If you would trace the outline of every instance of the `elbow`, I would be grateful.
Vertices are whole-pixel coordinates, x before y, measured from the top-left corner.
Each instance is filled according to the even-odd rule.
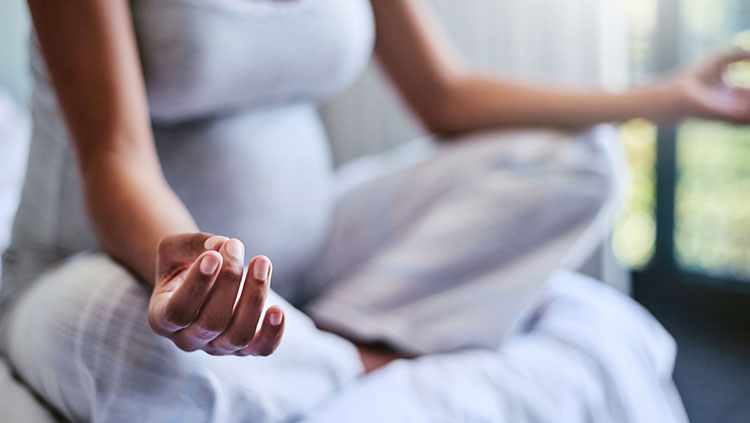
[[[448,138],[458,136],[472,130],[471,109],[465,105],[461,95],[460,81],[456,80],[445,84],[439,89],[434,90],[421,96],[420,101],[413,104],[413,108],[423,126],[429,133]]]
[[[439,136],[450,137],[459,135],[467,130],[466,125],[462,123],[462,119],[458,115],[458,110],[450,103],[433,103],[423,109],[417,112],[423,126],[428,132]]]
[[[428,132],[437,136],[441,139],[450,140],[489,127],[497,127],[502,126],[497,124],[489,124],[483,123],[479,117],[479,114],[474,112],[469,106],[457,101],[447,101],[442,104],[436,104],[430,109],[428,113],[420,113],[420,118],[423,125]]]
[[[485,84],[479,83],[477,78],[470,74],[461,74],[444,82],[441,87],[422,97],[423,101],[416,105],[415,110],[425,128],[431,133],[446,139],[454,138],[475,131],[491,127],[495,128],[506,126],[506,122],[503,118],[502,108],[499,108],[487,101],[488,96]]]

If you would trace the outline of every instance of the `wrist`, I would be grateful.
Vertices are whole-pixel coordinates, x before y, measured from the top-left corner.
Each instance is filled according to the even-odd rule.
[[[663,80],[652,84],[641,89],[643,98],[644,109],[646,112],[643,117],[654,122],[665,124],[670,124],[674,123],[684,116],[684,112],[681,107],[684,102],[681,97],[683,92],[679,87],[679,81],[667,80]]]

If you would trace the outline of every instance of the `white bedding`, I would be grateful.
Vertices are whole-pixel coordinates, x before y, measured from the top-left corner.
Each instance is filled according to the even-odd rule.
[[[7,423],[51,423],[57,421],[47,409],[41,404],[37,398],[33,396],[28,388],[13,377],[9,368],[5,361],[0,359],[0,422]]]
[[[594,280],[573,272],[561,271],[552,278],[525,330],[509,339],[500,351],[475,351],[429,356],[414,360],[399,360],[350,385],[303,419],[303,423],[374,422],[439,423],[443,422],[540,423],[593,422],[654,423],[687,422],[687,417],[671,377],[676,349],[674,341],[651,315],[629,298]],[[4,364],[0,362],[0,421],[8,423],[33,421],[43,423],[56,421],[21,384],[13,379]]]
[[[676,350],[675,341],[648,312],[629,298],[594,280],[573,272],[561,271],[553,277],[527,330],[509,339],[499,352],[479,351],[429,356],[414,361],[400,360],[360,380],[306,418],[305,423],[354,422],[408,422],[412,423],[461,422],[555,422],[604,422],[646,423],[684,422],[688,420],[671,376]]]

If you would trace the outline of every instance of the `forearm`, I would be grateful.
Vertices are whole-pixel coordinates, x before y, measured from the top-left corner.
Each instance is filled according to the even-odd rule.
[[[422,0],[372,0],[372,4],[378,28],[375,49],[384,69],[406,102],[431,132],[453,134],[487,128],[550,126],[576,129],[602,122],[615,122],[641,117],[661,123],[669,123],[685,117],[720,119],[742,124],[750,123],[750,89],[727,84],[724,74],[731,63],[750,59],[750,52],[742,50],[724,53],[652,85],[622,93],[609,93],[599,90],[579,90],[521,83],[496,77],[479,75],[469,70],[451,48],[426,2]]]
[[[444,89],[444,94],[427,118],[426,125],[437,132],[456,133],[492,127],[511,127],[550,126],[568,128],[579,128],[602,122],[617,122],[639,117],[661,122],[671,120],[673,99],[667,91],[661,87],[640,88],[621,93],[609,93],[605,91],[565,89],[539,85],[522,84],[485,76],[469,75],[455,80],[450,87]]]
[[[112,256],[121,262],[150,284],[154,282],[158,245],[163,238],[172,234],[197,232],[198,228],[188,211],[163,178],[159,169],[142,162],[136,166],[120,157],[102,158],[98,160],[86,160],[87,165],[82,166],[84,183],[85,198],[90,219],[102,245]]]
[[[151,131],[144,82],[142,77],[128,0],[78,0],[74,2],[46,2],[39,0],[29,0],[29,6],[38,38],[74,148],[83,182],[85,199],[89,216],[99,239],[107,251],[146,281],[153,283],[158,244],[165,235],[196,231],[196,226],[186,209],[168,186],[162,174]]]

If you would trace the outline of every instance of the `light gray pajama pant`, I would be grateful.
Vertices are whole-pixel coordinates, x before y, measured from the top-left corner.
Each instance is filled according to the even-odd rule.
[[[345,166],[341,171],[339,199],[327,240],[318,257],[311,257],[309,274],[299,287],[310,300],[304,308],[321,326],[364,340],[384,340],[408,353],[429,353],[471,348],[496,349],[530,309],[545,280],[560,266],[576,267],[604,236],[613,194],[613,155],[594,136],[597,130],[574,137],[542,132],[484,135],[442,147],[411,147]],[[294,420],[356,379],[363,372],[355,347],[343,338],[318,330],[308,317],[272,292],[268,304],[281,304],[287,311],[286,334],[277,352],[269,357],[213,357],[201,352],[185,353],[151,331],[145,318],[149,292],[125,270],[102,253],[90,252],[71,257],[40,278],[14,305],[5,318],[2,345],[9,362],[34,390],[71,420],[105,422],[265,422]]]

